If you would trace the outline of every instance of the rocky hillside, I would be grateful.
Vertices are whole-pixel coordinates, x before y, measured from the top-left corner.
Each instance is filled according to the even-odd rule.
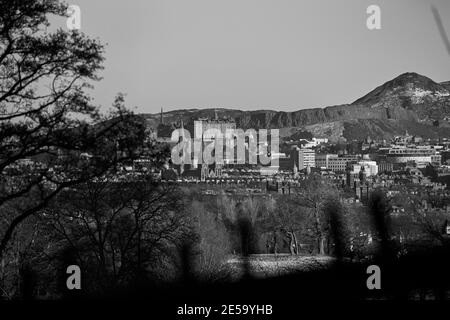
[[[350,104],[286,112],[270,110],[246,111],[230,109],[195,109],[171,111],[163,114],[164,126],[160,126],[161,131],[170,132],[176,123],[182,119],[186,127],[190,127],[194,120],[200,117],[214,117],[216,112],[219,117],[230,117],[236,120],[238,127],[245,128],[287,128],[283,131],[293,135],[298,130],[305,130],[319,137],[326,137],[336,140],[352,140],[361,138],[369,135],[374,138],[384,138],[388,139],[395,135],[403,134],[407,130],[412,134],[420,135],[426,137],[450,137],[450,125],[446,118],[450,118],[450,82],[438,83],[424,76],[414,73],[405,73],[392,80],[385,83],[361,98]],[[160,125],[160,114],[144,114],[149,126],[156,128]]]

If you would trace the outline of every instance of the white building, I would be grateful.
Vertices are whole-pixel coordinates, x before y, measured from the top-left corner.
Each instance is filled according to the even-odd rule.
[[[312,138],[312,140],[311,141],[305,140],[308,141],[304,146],[303,144],[303,148],[307,149],[315,147],[321,144],[329,142],[327,138]]]
[[[346,169],[348,163],[358,161],[359,157],[355,155],[342,155],[340,156],[336,154],[316,154],[315,159],[316,167],[325,168],[331,170],[335,172],[344,172]]]
[[[430,163],[440,163],[441,156],[437,150],[428,146],[407,147],[405,146],[396,145],[388,148],[381,150],[386,156],[386,161],[393,163],[400,163],[415,162],[418,168],[423,167]]]
[[[373,176],[378,174],[378,166],[376,162],[375,161],[361,160],[363,161],[359,161],[356,163],[350,164],[350,173],[353,174],[359,174],[359,173],[363,167],[365,172],[366,176]]]
[[[316,167],[315,158],[315,153],[313,150],[309,149],[299,149],[298,147],[294,147],[291,152],[291,158],[293,162],[293,164],[298,170],[302,170],[308,168]]]

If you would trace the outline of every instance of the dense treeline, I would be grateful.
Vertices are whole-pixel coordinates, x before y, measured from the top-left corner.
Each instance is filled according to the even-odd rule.
[[[43,209],[20,226],[15,233],[1,267],[1,286],[4,297],[24,297],[57,298],[69,294],[65,285],[67,265],[79,265],[83,275],[83,294],[97,296],[147,283],[178,283],[188,275],[209,283],[232,281],[234,272],[227,262],[234,256],[246,256],[254,254],[282,254],[312,256],[327,255],[350,261],[362,261],[373,258],[380,250],[389,252],[398,257],[411,249],[411,245],[445,243],[441,228],[445,214],[436,214],[425,217],[414,211],[414,202],[409,198],[387,199],[380,193],[374,195],[375,211],[360,204],[345,204],[340,200],[342,191],[322,176],[314,174],[307,177],[295,194],[287,195],[277,194],[238,196],[231,196],[223,192],[216,196],[202,194],[200,188],[184,188],[174,184],[161,183],[153,178],[153,173],[136,176],[115,172],[64,190]],[[398,203],[403,201],[408,214],[396,217],[391,215],[391,203],[394,199]],[[389,229],[379,229],[379,225],[389,226]]]

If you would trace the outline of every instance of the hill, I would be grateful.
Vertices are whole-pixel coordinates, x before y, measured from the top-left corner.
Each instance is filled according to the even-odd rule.
[[[212,108],[208,109],[191,109],[177,110],[163,113],[163,125],[160,124],[160,114],[142,114],[151,128],[159,128],[162,133],[169,134],[182,119],[186,127],[191,127],[194,120],[200,117],[214,117],[216,112],[219,117],[227,117],[234,118],[238,127],[245,129],[275,128],[286,129],[282,131],[284,135],[294,134],[298,131],[307,131],[318,137],[327,137],[333,140],[357,140],[367,136],[380,139],[389,139],[396,135],[404,134],[407,129],[409,133],[427,138],[442,137],[450,137],[450,82],[437,83],[427,77],[414,73],[405,73],[381,85],[361,98],[349,104],[310,109],[304,109],[292,112],[268,110],[244,111],[237,109]]]

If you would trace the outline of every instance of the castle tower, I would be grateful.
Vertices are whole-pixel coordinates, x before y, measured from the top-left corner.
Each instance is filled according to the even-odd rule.
[[[359,176],[360,184],[363,184],[366,180],[366,175],[365,168],[362,164],[361,169],[359,173]]]
[[[354,177],[351,171],[351,169],[350,165],[347,165],[346,168],[346,183],[348,187],[353,187],[354,183]]]
[[[206,163],[202,163],[200,175],[201,181],[205,181],[209,176],[209,167]]]
[[[222,172],[223,168],[221,164],[215,164],[215,168],[214,173],[215,173],[215,177],[219,177],[218,178],[222,177]]]

